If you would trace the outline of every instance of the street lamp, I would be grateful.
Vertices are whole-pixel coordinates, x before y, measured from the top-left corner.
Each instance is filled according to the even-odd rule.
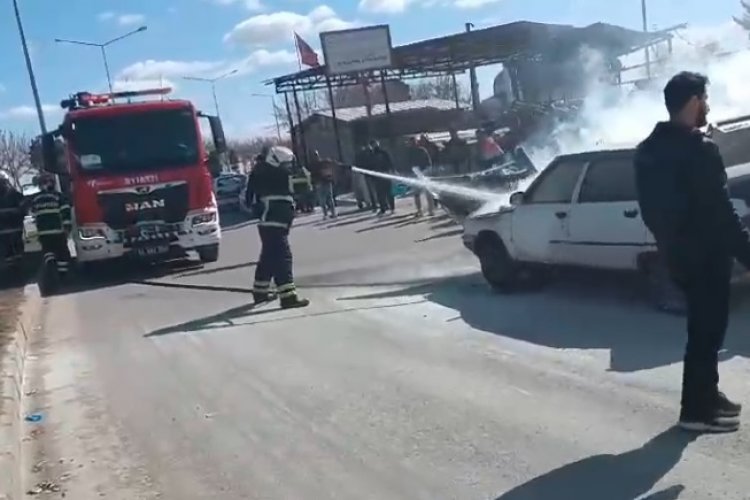
[[[103,43],[99,43],[75,40],[55,38],[55,42],[60,43],[65,43],[88,46],[96,47],[100,48],[106,73],[110,93],[112,93],[113,89],[106,52],[106,47],[116,42],[133,35],[147,30],[147,26],[144,25],[130,32],[107,41]]]
[[[217,117],[220,117],[219,106],[215,86],[216,82],[235,74],[238,72],[238,68],[228,72],[214,78],[190,77],[186,76],[182,78],[186,80],[205,82],[210,83],[215,106],[216,114]]]
[[[282,139],[278,113],[276,105],[275,97],[273,94],[251,93],[250,96],[257,97],[270,98],[272,103],[273,113],[275,120],[276,127],[278,139],[281,142]]]
[[[22,22],[18,5],[17,0],[13,0],[13,4],[19,33],[23,50],[32,92],[38,116],[41,133],[45,134],[47,133],[44,115],[39,95],[38,89],[28,48]]]

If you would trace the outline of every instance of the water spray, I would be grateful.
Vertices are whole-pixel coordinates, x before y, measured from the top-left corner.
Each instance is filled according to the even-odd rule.
[[[494,192],[482,190],[435,181],[423,176],[415,178],[363,169],[358,167],[352,167],[352,171],[365,175],[389,180],[439,194],[444,193],[472,200],[485,202],[498,200],[502,195]]]

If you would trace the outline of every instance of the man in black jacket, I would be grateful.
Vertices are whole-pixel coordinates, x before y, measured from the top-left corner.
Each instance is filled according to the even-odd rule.
[[[370,142],[371,150],[371,169],[376,172],[392,174],[394,170],[393,162],[389,153],[383,149],[378,141],[374,140]],[[375,182],[376,192],[380,209],[378,214],[384,215],[388,209],[392,214],[395,210],[395,200],[391,193],[392,183],[388,178],[376,177],[374,181]]]
[[[23,207],[23,195],[13,187],[9,175],[5,172],[0,170],[0,259],[9,265],[17,264],[23,257],[24,249],[23,232],[25,211]]]
[[[716,145],[698,130],[707,124],[707,78],[701,74],[683,72],[673,77],[663,90],[670,121],[657,124],[652,134],[637,147],[635,165],[639,202],[643,219],[655,237],[659,251],[673,279],[686,293],[688,313],[688,337],[684,365],[680,425],[687,430],[703,432],[730,432],[738,429],[741,405],[732,402],[719,390],[718,355],[723,343],[728,323],[731,269],[735,258],[746,267],[750,267],[750,236],[736,213],[726,190],[726,174],[723,161]]]
[[[291,179],[291,166],[295,160],[293,152],[286,147],[272,146],[266,151],[262,161],[256,164],[248,178],[246,197],[247,205],[257,212],[259,217],[258,228],[261,241],[260,257],[256,269],[253,294],[255,304],[265,303],[275,299],[275,294],[271,292],[271,281],[275,281],[276,289],[283,309],[307,307],[310,301],[298,297],[293,278],[293,259],[288,237],[295,213]]]

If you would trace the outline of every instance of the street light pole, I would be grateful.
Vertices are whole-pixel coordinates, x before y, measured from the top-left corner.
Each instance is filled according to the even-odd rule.
[[[235,69],[214,78],[191,77],[187,76],[183,77],[183,79],[193,81],[205,82],[210,84],[216,112],[216,116],[220,118],[220,113],[218,101],[216,91],[216,82],[235,74],[240,70]]]
[[[41,132],[43,134],[47,133],[46,125],[37,85],[30,56],[24,31],[17,0],[13,0],[13,4],[19,33],[23,50],[31,87],[36,108]]]
[[[113,88],[109,66],[107,57],[106,48],[116,42],[136,34],[147,30],[147,26],[144,25],[134,30],[117,37],[109,40],[103,43],[90,42],[77,40],[63,39],[56,38],[54,42],[97,47],[100,49],[104,65],[110,93],[113,93]]]

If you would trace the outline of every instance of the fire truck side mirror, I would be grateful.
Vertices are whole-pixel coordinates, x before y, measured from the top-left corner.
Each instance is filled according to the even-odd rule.
[[[42,153],[44,170],[55,174],[62,173],[62,166],[60,163],[54,133],[43,134],[41,138],[42,144]]]
[[[213,138],[215,149],[219,154],[223,154],[227,152],[227,144],[223,128],[222,122],[218,116],[206,116],[209,122]]]

